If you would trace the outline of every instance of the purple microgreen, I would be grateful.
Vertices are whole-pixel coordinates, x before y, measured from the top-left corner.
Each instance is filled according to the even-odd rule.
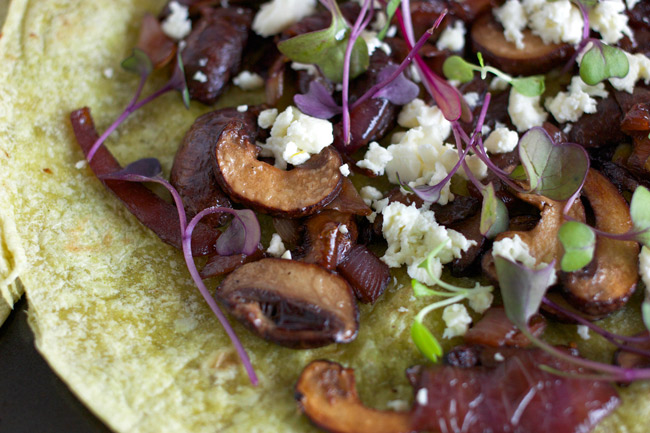
[[[646,328],[646,330],[650,331],[650,300],[646,298],[641,305],[642,317],[644,325]]]
[[[392,19],[401,1],[402,0],[390,0],[386,6],[386,22],[384,26],[378,34],[377,37],[378,39],[383,40],[391,24]]]
[[[257,249],[261,235],[259,223],[253,211],[248,209],[237,210],[231,209],[227,211],[221,209],[221,212],[226,212],[235,216],[226,230],[217,240],[216,245],[217,254],[225,256],[239,254],[252,255]]]
[[[318,65],[325,76],[332,81],[339,83],[343,81],[344,64],[348,63],[350,77],[354,78],[362,73],[367,69],[369,62],[368,47],[364,40],[358,38],[353,42],[353,46],[348,54],[347,46],[350,39],[351,31],[342,14],[336,2],[331,2],[328,7],[332,16],[331,26],[323,30],[302,34],[278,43],[278,49],[290,59],[296,62]]]
[[[260,231],[259,224],[255,218],[251,219],[250,215],[228,208],[215,207],[206,209],[197,214],[188,224],[185,211],[180,194],[170,183],[159,175],[160,164],[150,158],[127,165],[125,169],[99,177],[103,180],[109,179],[136,182],[153,182],[162,185],[170,192],[177,208],[182,236],[182,249],[187,268],[195,284],[203,297],[221,324],[234,345],[251,381],[255,387],[258,383],[258,379],[248,356],[241,342],[202,280],[194,262],[192,251],[192,232],[202,217],[208,214],[225,212],[233,214],[240,220],[245,230],[246,241],[240,243],[242,249],[236,252],[248,254],[254,252],[260,240]],[[239,237],[230,235],[230,238],[239,241]],[[249,248],[254,242],[255,248]]]
[[[596,40],[592,41],[594,44],[581,59],[579,71],[580,71],[580,76],[585,83],[591,85],[595,85],[608,78],[617,77],[621,78],[627,76],[629,69],[629,62],[624,52],[618,48],[608,45]]]
[[[134,73],[142,77],[145,77],[151,74],[154,68],[152,62],[146,53],[142,50],[138,48],[134,48],[132,55],[122,61],[121,65],[124,70]]]
[[[542,127],[533,127],[520,140],[518,147],[520,159],[527,175],[530,191],[558,201],[567,200],[581,187],[589,169],[589,158],[584,148],[578,144],[570,143],[555,144],[547,132]]]
[[[418,85],[405,77],[403,73],[400,72],[395,79],[391,80],[389,83],[376,93],[374,97],[379,98],[384,98],[397,105],[404,105],[410,102],[418,96],[419,90]],[[387,65],[378,75],[378,80],[381,82],[385,81],[392,77],[395,72],[399,69],[399,65]]]
[[[558,237],[564,249],[564,253],[561,260],[561,269],[565,272],[573,272],[581,269],[592,261],[595,249],[596,239],[596,235],[588,225],[577,221],[567,221],[559,228]]]
[[[308,92],[305,94],[298,94],[294,96],[294,101],[297,107],[304,113],[311,116],[323,119],[328,119],[341,113],[342,109],[334,100],[332,96],[324,85],[316,80],[314,80],[310,83]]]
[[[443,354],[442,348],[439,342],[421,321],[415,320],[414,321],[411,327],[411,336],[412,340],[418,349],[425,357],[435,363]]]
[[[508,211],[503,201],[496,196],[493,184],[491,182],[481,191],[483,196],[480,221],[480,233],[488,239],[492,239],[498,234],[507,230],[509,221],[508,215]]]
[[[633,195],[630,204],[630,213],[633,224],[633,230],[637,232],[636,240],[646,246],[650,247],[650,191],[646,188],[642,186],[638,186]]]
[[[91,162],[98,148],[103,144],[110,134],[114,131],[135,111],[164,94],[173,90],[178,90],[181,92],[185,106],[189,109],[189,94],[185,80],[183,64],[181,59],[180,52],[177,56],[177,63],[173,74],[169,81],[161,88],[152,94],[141,100],[139,99],[145,83],[149,76],[147,64],[142,62],[142,56],[148,56],[142,50],[134,49],[134,54],[125,61],[129,70],[138,71],[141,75],[140,82],[134,96],[118,119],[98,138],[89,151],[87,155],[87,160]]]
[[[538,311],[547,289],[550,285],[555,272],[554,261],[540,270],[532,270],[521,264],[499,256],[495,256],[494,261],[507,317],[516,325],[522,329],[527,328],[528,320]]]
[[[583,2],[579,0],[571,0],[579,9],[582,15],[583,21],[583,32],[581,40],[571,57],[564,67],[562,71],[563,75],[567,73],[572,69],[574,62],[579,55],[584,49],[590,41],[590,20],[588,11],[586,5],[587,1]]]

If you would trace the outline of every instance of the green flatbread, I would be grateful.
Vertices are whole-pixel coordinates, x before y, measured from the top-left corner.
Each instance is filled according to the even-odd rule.
[[[119,69],[119,62],[130,54],[143,13],[160,11],[164,1],[41,1],[13,0],[0,43],[0,189],[14,228],[25,262],[18,268],[30,305],[30,321],[38,349],[56,372],[95,414],[117,432],[315,432],[298,410],[293,398],[293,386],[302,368],[313,359],[327,358],[356,369],[362,400],[379,409],[413,399],[403,371],[409,365],[425,362],[408,337],[412,317],[428,300],[412,300],[407,277],[401,271],[383,298],[373,306],[362,306],[360,337],[350,345],[333,345],[317,350],[295,351],[264,342],[234,323],[260,377],[261,386],[252,388],[227,337],[193,285],[179,251],[169,247],[136,221],[92,174],[74,140],[68,117],[72,110],[89,105],[100,132],[113,121],[130,99],[139,79]],[[106,143],[123,164],[145,156],[158,156],[168,176],[175,150],[196,116],[210,109],[196,103],[186,112],[178,94],[169,94],[134,114]],[[623,390],[624,406],[601,426],[600,432],[645,432],[650,413],[650,386],[639,383]],[[638,317],[628,321],[624,311],[607,320],[616,331],[634,332],[642,328]],[[578,343],[586,352],[606,360],[612,349],[595,337]],[[576,339],[575,327],[558,327],[550,334],[559,340]],[[228,97],[229,106],[251,101],[246,94],[232,92]],[[160,86],[167,78],[160,73],[146,86],[145,95]],[[433,313],[428,324],[434,333],[442,334],[440,315]],[[443,341],[447,349],[460,340]]]

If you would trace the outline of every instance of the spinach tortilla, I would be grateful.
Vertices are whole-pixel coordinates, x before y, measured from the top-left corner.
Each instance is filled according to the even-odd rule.
[[[361,398],[372,407],[385,408],[395,400],[412,401],[412,393],[403,372],[407,366],[425,362],[409,339],[409,328],[415,313],[428,301],[412,301],[407,276],[399,272],[386,294],[374,306],[362,305],[360,335],[354,343],[301,351],[283,348],[256,338],[237,323],[232,324],[248,350],[262,384],[252,388],[229,340],[191,282],[180,252],[167,245],[135,220],[92,174],[75,142],[67,115],[78,107],[89,106],[100,131],[112,123],[130,99],[139,79],[119,69],[119,62],[131,53],[143,13],[160,11],[165,1],[132,1],[12,0],[0,44],[0,191],[2,198],[2,240],[25,261],[16,267],[29,301],[30,319],[38,350],[76,395],[113,430],[123,432],[315,432],[298,410],[293,398],[293,386],[302,368],[314,359],[332,359],[356,370]],[[211,109],[195,102],[187,112],[176,94],[168,94],[133,115],[106,143],[122,164],[147,156],[159,157],[168,176],[176,148],[195,117]],[[644,432],[650,415],[650,384],[638,383],[621,390],[623,405],[596,430],[600,432]],[[616,332],[633,333],[643,328],[629,306],[604,322]],[[597,337],[577,342],[585,355],[608,361],[613,350]],[[546,334],[554,342],[576,340],[574,327],[556,325]],[[230,91],[221,105],[260,102],[250,95]],[[441,335],[443,327],[439,312],[428,317],[431,330]],[[148,94],[167,79],[159,72],[144,90]],[[265,244],[271,234],[265,219]],[[444,341],[447,349],[460,340]]]

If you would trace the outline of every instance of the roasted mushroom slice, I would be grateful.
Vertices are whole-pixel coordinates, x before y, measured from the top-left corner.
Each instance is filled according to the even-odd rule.
[[[330,145],[303,164],[289,171],[282,170],[257,159],[259,148],[252,143],[241,122],[233,121],[223,130],[215,147],[213,162],[217,181],[226,193],[234,200],[240,202],[261,212],[282,217],[297,218],[315,213],[331,202],[341,191],[343,176],[340,171],[341,157]]]
[[[637,243],[632,241],[621,241],[599,236],[597,240],[593,263],[584,270],[560,275],[568,302],[581,311],[596,316],[616,310],[625,304],[635,289],[638,278],[638,259],[639,247]],[[621,234],[633,229],[628,204],[612,183],[594,169],[590,169],[583,190],[593,210],[596,221],[595,227],[608,233]]]
[[[326,210],[310,217],[305,223],[305,235],[304,248],[306,253],[302,261],[317,264],[328,270],[334,270],[345,258],[356,242],[358,234],[354,216],[330,210]]]
[[[315,425],[329,432],[336,433],[405,433],[413,431],[410,427],[410,417],[408,412],[381,411],[368,408],[360,401],[356,388],[354,372],[352,369],[345,369],[340,364],[323,360],[311,362],[303,371],[295,387],[295,397],[301,408]]]
[[[216,296],[241,323],[263,338],[288,347],[299,348],[312,348],[334,343],[345,343],[354,340],[358,331],[358,310],[350,287],[344,279],[316,265],[296,261],[268,258],[243,265],[226,277],[217,290]]]

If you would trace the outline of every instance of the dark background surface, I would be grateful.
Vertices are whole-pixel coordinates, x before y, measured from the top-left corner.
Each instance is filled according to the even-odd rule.
[[[24,297],[14,306],[14,310],[0,329],[0,433],[110,433],[110,430],[79,402],[66,386],[53,372],[34,347],[34,336],[27,322],[27,304]]]

